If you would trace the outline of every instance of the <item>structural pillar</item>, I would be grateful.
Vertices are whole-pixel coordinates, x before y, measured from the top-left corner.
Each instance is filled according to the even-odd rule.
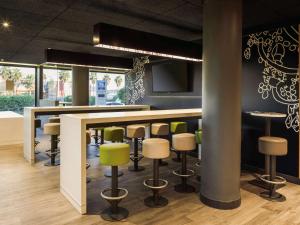
[[[72,105],[75,106],[89,105],[89,69],[90,68],[86,67],[73,66],[72,69]]]
[[[200,198],[203,203],[212,207],[222,209],[230,209],[239,207],[240,203],[240,175],[241,129],[241,98],[242,54],[242,0],[228,0],[224,1],[216,0],[208,0],[204,2],[203,35],[203,102],[202,106],[203,110],[203,118],[202,123],[203,127],[202,158],[201,185]]]

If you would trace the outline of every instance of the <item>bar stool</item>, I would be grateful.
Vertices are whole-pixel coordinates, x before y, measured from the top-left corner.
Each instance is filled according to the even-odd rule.
[[[138,163],[143,157],[141,153],[140,155],[138,151],[139,139],[144,139],[145,135],[145,126],[143,125],[130,125],[126,127],[127,133],[127,137],[133,140],[134,146],[134,154],[130,153],[130,158],[133,162],[134,163],[133,165],[128,167],[128,170],[131,171],[136,171],[134,172],[143,171],[145,168],[143,166],[139,166]]]
[[[201,145],[202,143],[202,129],[199,129],[195,131],[196,143],[197,145]],[[200,166],[201,160],[201,148],[199,152],[198,155],[199,153],[198,162],[194,165],[199,168],[200,168],[201,164]],[[201,179],[201,177],[199,173],[198,174],[196,177],[196,178],[199,182]]]
[[[151,136],[155,138],[160,138],[167,137],[169,134],[169,124],[165,123],[154,123],[152,124],[151,125]],[[169,164],[161,159],[159,161],[159,166],[166,166]]]
[[[34,144],[35,154],[39,154],[40,152],[36,150],[37,145],[41,142],[37,140],[36,139],[36,130],[37,128],[41,128],[41,120],[37,118],[35,118],[34,123]]]
[[[184,193],[188,193],[195,192],[195,188],[192,186],[187,184],[187,178],[188,178],[194,175],[194,171],[190,169],[187,169],[187,164],[186,166],[187,160],[187,152],[190,151],[194,150],[196,148],[195,135],[190,133],[180,133],[182,134],[177,134],[173,135],[172,140],[173,147],[175,151],[180,151],[182,156],[181,163],[181,170],[179,169],[173,171],[173,174],[177,176],[181,177],[181,184],[176,185],[175,187],[175,191],[177,192]]]
[[[59,116],[55,116],[53,117],[49,117],[48,122],[49,123],[60,123],[60,117]]]
[[[60,134],[60,123],[46,123],[44,126],[44,134],[52,136],[51,137],[51,149],[46,151],[48,153],[46,153],[50,159],[50,160],[43,165],[47,166],[56,166],[60,165],[60,162],[57,160],[55,160],[56,155],[59,154],[58,145],[58,137]]]
[[[118,166],[127,164],[129,162],[130,146],[124,143],[111,143],[109,144],[104,144],[100,146],[100,153],[101,151],[100,160],[100,164],[107,166],[111,166],[112,173],[111,182],[111,188],[104,189],[101,193],[101,197],[108,201],[110,203],[110,207],[106,209],[101,212],[101,216],[104,220],[111,221],[119,221],[127,218],[129,213],[127,209],[118,206],[119,202],[123,199],[128,195],[128,191],[126,189],[118,187]]]
[[[89,145],[91,143],[91,139],[90,132],[88,131],[86,131],[86,145]],[[87,161],[86,165],[86,169],[89,169],[90,167],[90,165]],[[87,177],[86,180],[87,183],[91,182],[91,178]],[[87,146],[87,150],[88,152],[88,148]]]
[[[187,124],[188,123],[179,121],[177,122],[171,122],[171,132],[172,136],[174,134],[186,133],[187,131]],[[180,152],[178,151],[174,151],[172,148],[171,150],[175,152],[177,156],[175,157],[177,158],[172,158],[172,160],[176,162],[180,162],[181,161],[180,156]]]
[[[96,146],[100,144],[104,144],[104,137],[103,130],[104,132],[104,127],[96,127],[98,128],[93,128],[93,129],[95,132],[95,134],[91,136],[94,138],[95,144]],[[100,142],[99,144],[99,140],[100,138]],[[100,132],[100,136],[99,134]],[[99,157],[98,155],[97,157]]]
[[[105,127],[103,133],[103,137],[105,141],[109,141],[115,143],[119,143],[123,142],[124,136],[124,128],[115,126],[111,126],[113,127]],[[105,172],[105,176],[107,177],[111,177],[112,175],[112,171],[110,170],[106,170]],[[118,171],[118,176],[122,176],[123,174],[123,172],[122,171]],[[100,153],[101,155],[101,150]]]
[[[282,185],[286,183],[286,179],[282,177],[278,176],[276,176],[276,157],[278,156],[282,156],[287,155],[287,148],[288,144],[286,139],[277,137],[268,136],[264,136],[259,138],[259,152],[265,155],[270,158],[270,166],[269,168],[270,174],[265,174],[260,176],[260,179],[268,184],[269,184],[269,190],[261,193],[261,196],[266,199],[273,201],[284,201],[285,197],[277,192],[276,191],[276,186],[278,185]]]
[[[143,141],[142,154],[147,158],[153,159],[153,177],[152,179],[148,179],[144,181],[144,185],[152,190],[154,196],[150,196],[144,199],[144,204],[149,207],[153,208],[157,208],[165,206],[168,204],[168,200],[165,198],[159,195],[159,190],[160,190],[164,188],[168,185],[168,181],[163,179],[159,179],[159,159],[167,158],[169,156],[170,152],[169,148],[170,148],[168,140],[160,138],[150,138]]]

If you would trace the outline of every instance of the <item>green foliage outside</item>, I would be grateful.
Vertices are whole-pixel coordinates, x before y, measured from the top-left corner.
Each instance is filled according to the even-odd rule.
[[[34,106],[34,96],[30,95],[17,95],[15,96],[0,96],[0,111],[13,111],[18,113],[23,114],[24,107],[27,107]]]
[[[95,105],[95,96],[90,96],[89,99],[89,104],[91,105]],[[65,102],[72,102],[72,96],[65,96],[64,99]]]
[[[111,99],[114,101],[118,101],[125,104],[125,88],[123,88],[118,91],[116,96],[113,97],[115,98]]]

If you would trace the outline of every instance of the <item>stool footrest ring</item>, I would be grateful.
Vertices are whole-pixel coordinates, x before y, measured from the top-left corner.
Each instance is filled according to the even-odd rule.
[[[148,187],[148,188],[157,190],[167,187],[168,183],[168,181],[163,179],[158,179],[158,183],[159,182],[162,184],[158,186],[155,186],[153,185],[154,179],[146,179],[148,180],[144,180],[144,186]],[[149,184],[149,182],[152,182],[152,184]]]
[[[117,201],[121,200],[127,196],[128,194],[128,193],[127,189],[121,188],[116,189],[120,192],[122,191],[125,192],[121,195],[115,197],[106,195],[105,193],[109,192],[110,190],[110,193],[112,189],[110,188],[106,188],[108,189],[105,189],[100,193],[101,197],[105,199],[105,200],[112,201]]]
[[[187,170],[187,174],[181,174],[180,169],[176,169],[178,170],[173,170],[173,174],[180,177],[187,177],[185,178],[193,176],[195,174],[194,170],[188,169]]]
[[[274,180],[272,181],[273,180],[269,180],[270,176],[271,175],[263,174],[265,175],[261,175],[259,178],[263,181],[267,183],[277,185],[284,184],[286,183],[286,179],[280,176],[275,176]]]
[[[196,167],[200,167],[201,165],[200,161],[196,163],[195,164]]]

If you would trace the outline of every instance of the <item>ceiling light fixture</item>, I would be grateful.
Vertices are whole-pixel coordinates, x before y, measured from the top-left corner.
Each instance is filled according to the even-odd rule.
[[[7,29],[8,28],[10,27],[10,23],[7,21],[3,21],[2,23],[2,27]]]
[[[129,52],[146,55],[163,57],[168,58],[184,60],[196,62],[201,62],[202,53],[202,49],[200,45],[195,43],[180,40],[159,35],[126,28],[103,23],[99,23],[94,26],[94,31],[93,42],[95,47],[99,47],[109,49]]]

